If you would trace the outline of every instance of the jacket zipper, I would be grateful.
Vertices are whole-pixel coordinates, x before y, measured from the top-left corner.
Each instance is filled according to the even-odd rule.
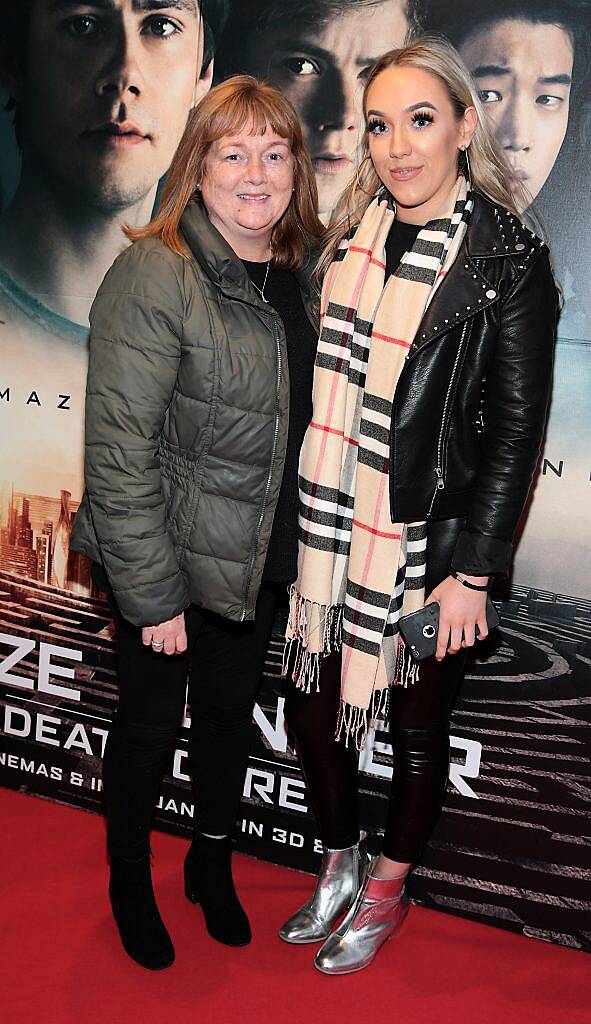
[[[437,445],[437,461],[435,470],[436,478],[436,484],[427,515],[427,519],[430,517],[438,492],[445,488],[445,483],[443,463],[444,449],[444,442],[446,430],[446,419],[453,392],[455,387],[455,380],[463,351],[465,338],[470,322],[466,321],[464,324],[449,383],[445,399]]]
[[[262,503],[259,515],[255,537],[247,572],[244,594],[244,601],[240,621],[244,621],[246,615],[248,598],[260,532],[264,518],[276,454],[279,431],[279,395],[282,377],[282,365],[281,348],[274,317],[272,317],[272,324],[273,336],[276,344],[277,360],[276,393],[276,410],[272,454]]]

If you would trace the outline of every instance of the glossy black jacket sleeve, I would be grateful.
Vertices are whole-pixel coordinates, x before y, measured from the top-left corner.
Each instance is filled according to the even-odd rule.
[[[520,277],[501,303],[499,334],[494,357],[487,378],[485,397],[485,435],[476,488],[469,510],[465,528],[459,536],[452,560],[452,569],[475,575],[489,575],[508,572],[512,554],[512,539],[529,491],[541,448],[550,393],[558,308],[558,296],[551,269],[546,247],[532,257],[528,270]]]

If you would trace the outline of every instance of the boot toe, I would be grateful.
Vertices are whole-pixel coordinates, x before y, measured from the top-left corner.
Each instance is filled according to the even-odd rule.
[[[206,926],[211,937],[222,944],[233,947],[240,947],[248,945],[251,941],[252,937],[251,927],[247,916],[241,906],[231,908],[231,912],[223,915],[216,913],[205,914]]]
[[[279,937],[284,941],[291,944],[301,944],[312,943],[324,940],[329,933],[326,923],[321,922],[308,911],[303,908],[286,921],[279,931]]]
[[[371,962],[372,956],[368,959],[360,957],[359,951],[352,949],[340,937],[332,935],[324,944],[317,954],[314,960],[314,965],[316,969],[325,974],[335,975],[351,973],[360,970]]]
[[[171,941],[164,941],[152,947],[146,947],[138,948],[122,937],[122,943],[128,956],[145,969],[156,971],[166,969],[174,964],[175,958],[175,952]]]

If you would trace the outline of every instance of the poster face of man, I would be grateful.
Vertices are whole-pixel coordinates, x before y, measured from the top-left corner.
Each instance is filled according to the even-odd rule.
[[[239,57],[245,69],[258,76],[267,78],[288,97],[297,109],[303,124],[306,142],[313,160],[319,195],[319,213],[326,220],[339,196],[353,174],[361,124],[361,97],[365,79],[371,66],[384,51],[402,45],[407,35],[408,25],[405,0],[385,0],[377,3],[345,3],[332,5],[333,10],[321,20],[306,18],[299,21],[291,14],[283,25],[279,21],[260,33],[252,33]]]
[[[482,100],[495,126],[497,135],[513,171],[515,182],[524,186],[531,201],[535,200],[552,170],[564,140],[568,122],[573,63],[573,47],[569,34],[560,26],[542,23],[535,24],[516,17],[483,26],[467,37],[460,47],[461,54],[477,82]]]
[[[143,224],[151,217],[158,181],[167,169],[184,130],[190,109],[209,87],[211,74],[200,75],[203,57],[203,26],[197,0],[96,0],[85,4],[70,0],[32,0],[28,21],[24,56],[15,72],[2,69],[9,92],[17,99],[23,172],[13,201],[0,219],[0,266],[18,287],[67,320],[86,326],[90,303],[107,269],[127,242],[121,230],[124,224]]]
[[[75,198],[106,208],[129,205],[146,194],[165,172],[184,128],[189,110],[196,101],[203,48],[201,21],[195,0],[171,0],[163,3],[152,0],[97,0],[91,4],[66,0],[36,0],[31,17],[26,71],[21,96],[24,158],[50,175],[55,187],[71,189]]]

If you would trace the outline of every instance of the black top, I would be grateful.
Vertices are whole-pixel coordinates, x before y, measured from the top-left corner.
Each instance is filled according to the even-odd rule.
[[[419,232],[422,228],[422,225],[407,224],[397,220],[395,220],[390,230],[385,243],[386,259],[386,263],[385,280],[387,281],[390,275],[395,272],[399,265],[403,256],[406,252],[411,250]]]
[[[299,455],[305,432],[312,417],[312,388],[314,364],[318,336],[306,314],[297,280],[293,273],[275,268],[271,265],[264,290],[265,297],[282,319],[286,336],[290,385],[289,427],[284,471],[269,544],[263,576],[264,581],[285,583],[292,582],[297,576],[298,523],[298,469]],[[265,276],[267,263],[242,261],[252,282],[261,289]]]

